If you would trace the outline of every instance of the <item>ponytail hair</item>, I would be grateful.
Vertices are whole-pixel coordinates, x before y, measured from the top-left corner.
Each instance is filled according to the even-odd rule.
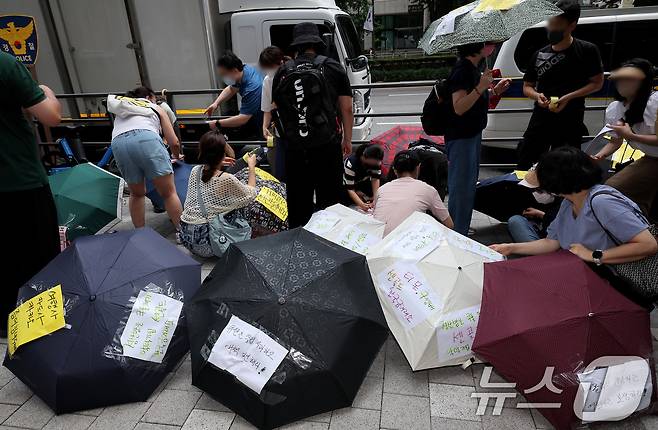
[[[218,130],[211,130],[202,135],[199,142],[199,161],[203,163],[202,172],[202,181],[205,183],[209,182],[212,177],[224,158],[226,151],[226,142],[224,136]]]

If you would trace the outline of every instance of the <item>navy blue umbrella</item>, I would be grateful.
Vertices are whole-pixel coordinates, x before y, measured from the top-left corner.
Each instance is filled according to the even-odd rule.
[[[184,205],[187,194],[188,184],[189,178],[192,170],[195,165],[186,163],[179,161],[172,164],[174,172],[174,180],[177,193],[182,204]],[[158,193],[151,180],[146,180],[146,195],[151,201],[154,207],[159,210],[164,210],[164,202],[162,198]]]
[[[132,300],[142,291],[158,287],[164,291],[175,292],[179,300],[185,301],[191,298],[200,287],[200,265],[151,229],[140,229],[97,236],[80,237],[19,290],[18,302],[27,300],[48,289],[61,283],[67,327],[19,347],[11,358],[6,356],[3,364],[10,370],[58,414],[128,402],[145,401],[189,348],[184,318],[179,320],[161,363],[126,357],[116,350],[120,331],[127,321],[132,309]]]

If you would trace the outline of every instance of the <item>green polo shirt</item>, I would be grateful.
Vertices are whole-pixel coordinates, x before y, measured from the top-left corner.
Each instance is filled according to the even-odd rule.
[[[32,125],[25,118],[21,108],[28,108],[44,100],[46,95],[32,78],[28,70],[14,56],[0,51],[0,192],[8,192],[26,190],[38,188],[48,184],[46,173],[40,159],[37,144]]]

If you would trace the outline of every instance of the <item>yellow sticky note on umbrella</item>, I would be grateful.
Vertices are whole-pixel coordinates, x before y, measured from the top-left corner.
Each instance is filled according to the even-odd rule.
[[[45,291],[26,301],[9,314],[8,321],[8,350],[10,355],[13,355],[17,348],[24,344],[49,334],[64,327],[65,325],[62,290],[60,285]]]
[[[274,214],[282,220],[285,221],[288,216],[288,211],[286,199],[272,189],[266,187],[262,187],[260,191],[256,198],[256,202],[257,201]]]
[[[524,179],[528,172],[526,171],[515,170],[513,173],[516,175],[517,179],[521,181],[522,180]]]
[[[517,5],[521,0],[481,0],[478,5],[473,12],[484,12],[488,10],[508,10]]]
[[[259,168],[255,168],[255,172],[257,176],[264,180],[271,181],[278,183],[280,181],[279,180],[268,172]]]

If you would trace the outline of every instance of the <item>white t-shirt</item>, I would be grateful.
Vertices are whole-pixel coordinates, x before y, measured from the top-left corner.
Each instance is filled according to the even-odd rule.
[[[271,79],[269,75],[266,75],[263,80],[261,100],[261,110],[264,112],[270,112],[273,110],[272,103],[272,91],[273,79]]]
[[[654,92],[648,100],[643,116],[643,122],[635,124],[631,127],[634,133],[644,135],[655,135],[656,131],[655,127],[658,108],[658,92]],[[621,101],[614,101],[607,107],[605,116],[606,124],[614,125],[623,118],[627,108]],[[658,146],[645,144],[631,140],[628,142],[630,146],[639,150],[652,157],[658,157]]]

